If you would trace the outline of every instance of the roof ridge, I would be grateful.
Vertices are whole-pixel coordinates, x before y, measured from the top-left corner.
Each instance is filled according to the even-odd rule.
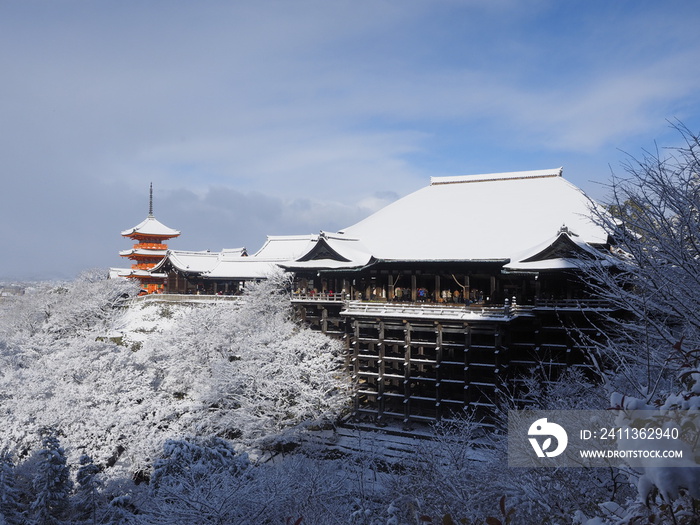
[[[431,185],[453,184],[462,183],[487,182],[497,181],[557,177],[562,177],[563,167],[554,169],[536,170],[527,171],[509,172],[459,176],[431,177]]]

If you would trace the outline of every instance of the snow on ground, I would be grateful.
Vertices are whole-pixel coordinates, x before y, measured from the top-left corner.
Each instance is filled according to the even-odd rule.
[[[174,306],[166,303],[132,300],[128,308],[125,308],[123,314],[116,319],[107,335],[111,338],[123,338],[123,343],[127,346],[140,346],[155,333],[164,333],[173,328],[178,320],[182,319],[189,314],[195,306],[187,305],[180,305]]]

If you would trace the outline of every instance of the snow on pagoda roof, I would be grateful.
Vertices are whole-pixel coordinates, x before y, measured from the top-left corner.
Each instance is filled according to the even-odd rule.
[[[140,249],[127,249],[119,252],[119,256],[128,257],[133,255],[137,255],[153,257],[158,256],[165,256],[168,250]]]
[[[513,260],[516,255],[551,238],[564,224],[583,242],[590,244],[605,244],[608,234],[592,220],[591,201],[583,192],[562,177],[562,168],[557,169],[469,176],[432,178],[431,184],[389,205],[363,220],[338,233],[354,239],[359,239],[369,253],[377,259],[425,261],[434,260],[505,261]]]
[[[169,238],[179,236],[181,232],[170,228],[164,225],[151,215],[150,214],[147,218],[136,226],[130,229],[122,231],[120,235],[128,237],[134,235],[145,235]]]
[[[156,273],[151,271],[138,269],[127,269],[122,273],[117,274],[121,277],[143,277],[166,278],[168,274],[162,273]]]

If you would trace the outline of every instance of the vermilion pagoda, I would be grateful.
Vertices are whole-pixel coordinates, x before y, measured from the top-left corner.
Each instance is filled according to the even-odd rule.
[[[179,236],[181,232],[170,228],[164,225],[153,216],[153,191],[151,183],[150,191],[149,212],[147,218],[136,226],[121,232],[122,236],[127,237],[136,241],[132,249],[120,251],[120,256],[130,259],[134,262],[131,269],[119,274],[120,276],[138,279],[145,293],[159,293],[163,291],[166,279],[166,273],[153,273],[149,271],[165,257],[168,247],[163,241]]]

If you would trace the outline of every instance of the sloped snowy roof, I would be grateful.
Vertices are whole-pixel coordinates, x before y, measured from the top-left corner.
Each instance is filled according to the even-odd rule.
[[[223,249],[219,254],[219,258],[223,260],[223,259],[227,259],[231,258],[235,259],[247,256],[247,251],[245,247],[239,247],[241,248],[227,249]]]
[[[326,232],[321,232],[312,246],[300,257],[293,261],[281,262],[280,266],[289,269],[315,268],[324,269],[356,268],[365,266],[372,260],[372,256],[360,240],[340,234],[333,234]]]
[[[551,238],[564,225],[583,242],[591,244],[604,244],[607,240],[607,233],[591,219],[591,202],[580,190],[562,177],[562,168],[557,169],[469,176],[431,178],[431,184],[389,205],[363,220],[338,233],[354,239],[359,239],[369,253],[379,260],[411,260],[418,261],[441,260],[502,261],[513,260],[516,255]]]
[[[135,234],[163,237],[167,237],[167,238],[179,236],[181,232],[170,228],[164,225],[151,215],[150,214],[147,218],[136,226],[132,228],[121,232],[121,236],[131,236]]]
[[[536,271],[574,269],[579,269],[590,262],[594,264],[608,264],[609,256],[604,252],[599,250],[571,235],[567,229],[563,228],[558,234],[537,246],[515,255],[513,260],[502,267],[507,271]]]
[[[264,278],[277,267],[276,261],[265,258],[246,256],[245,247],[235,249],[225,249],[220,252],[168,250],[166,257],[157,265],[153,268],[153,272],[161,270],[168,264],[184,273],[200,274],[204,277],[215,279],[235,279],[246,280]]]
[[[123,250],[119,252],[120,256],[128,257],[129,256],[134,255],[153,256],[151,257],[160,256],[166,256],[167,250],[136,249],[129,249],[127,250]]]
[[[273,260],[286,261],[295,259],[301,256],[311,249],[318,238],[318,235],[296,235],[294,236],[268,236],[266,242],[253,256],[257,258],[263,258]]]
[[[114,279],[122,277],[126,274],[131,271],[130,269],[126,268],[122,268],[110,267],[109,270],[109,277],[110,279]]]
[[[127,269],[122,273],[117,274],[121,277],[146,277],[165,278],[168,276],[164,273],[158,273],[150,271],[137,269]]]
[[[213,279],[230,279],[247,280],[267,278],[278,266],[276,261],[254,257],[242,257],[236,260],[230,259],[221,261],[213,268],[209,271],[204,273],[204,276]]]
[[[210,271],[217,264],[220,259],[220,254],[216,252],[204,251],[194,251],[168,250],[165,257],[154,269],[156,271],[163,267],[167,262],[177,269],[184,272],[199,273]]]

